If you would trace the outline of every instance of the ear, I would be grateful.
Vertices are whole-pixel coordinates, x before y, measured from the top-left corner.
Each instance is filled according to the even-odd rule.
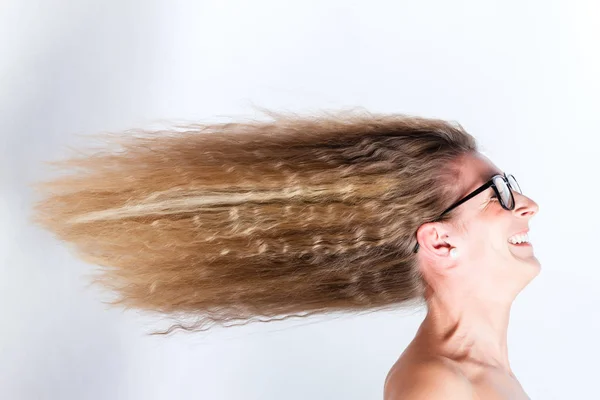
[[[450,250],[454,247],[451,242],[449,235],[451,231],[448,225],[440,222],[432,222],[430,223],[426,223],[420,226],[417,231],[417,239],[419,243],[419,252],[423,252],[428,258],[437,259],[450,259]]]

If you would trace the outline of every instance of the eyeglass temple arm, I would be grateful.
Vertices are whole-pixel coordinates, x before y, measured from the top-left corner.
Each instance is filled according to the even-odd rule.
[[[490,187],[494,185],[492,181],[488,181],[488,182],[481,186],[477,189],[464,198],[459,201],[448,208],[442,213],[438,219],[440,218],[447,213],[465,202],[469,200]],[[413,251],[416,253],[420,247],[418,241]]]

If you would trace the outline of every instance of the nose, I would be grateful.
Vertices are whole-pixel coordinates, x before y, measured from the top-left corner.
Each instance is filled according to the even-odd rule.
[[[512,193],[515,197],[515,207],[513,211],[517,216],[530,218],[534,216],[539,210],[539,206],[535,201],[528,197],[524,195],[517,193]]]

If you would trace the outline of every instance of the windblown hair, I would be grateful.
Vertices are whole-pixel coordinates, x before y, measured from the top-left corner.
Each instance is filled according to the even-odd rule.
[[[78,257],[99,266],[97,280],[117,295],[116,305],[162,313],[180,321],[170,329],[205,330],[216,324],[259,317],[299,317],[336,312],[358,312],[421,303],[426,285],[418,267],[417,255],[414,251],[418,226],[435,219],[456,198],[457,158],[476,150],[476,140],[457,123],[396,114],[385,115],[353,110],[306,117],[268,112],[270,120],[185,125],[183,130],[131,130],[118,134],[104,134],[110,147],[50,163],[72,173],[36,185],[44,197],[35,205],[33,220],[73,247]],[[193,323],[181,324],[192,317]]]

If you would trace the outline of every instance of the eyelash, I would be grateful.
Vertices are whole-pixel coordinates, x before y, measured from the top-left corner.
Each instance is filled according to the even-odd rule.
[[[494,195],[490,197],[488,202],[485,207],[486,210],[489,205],[490,207],[490,203],[494,201],[498,201],[498,199],[496,195]]]

